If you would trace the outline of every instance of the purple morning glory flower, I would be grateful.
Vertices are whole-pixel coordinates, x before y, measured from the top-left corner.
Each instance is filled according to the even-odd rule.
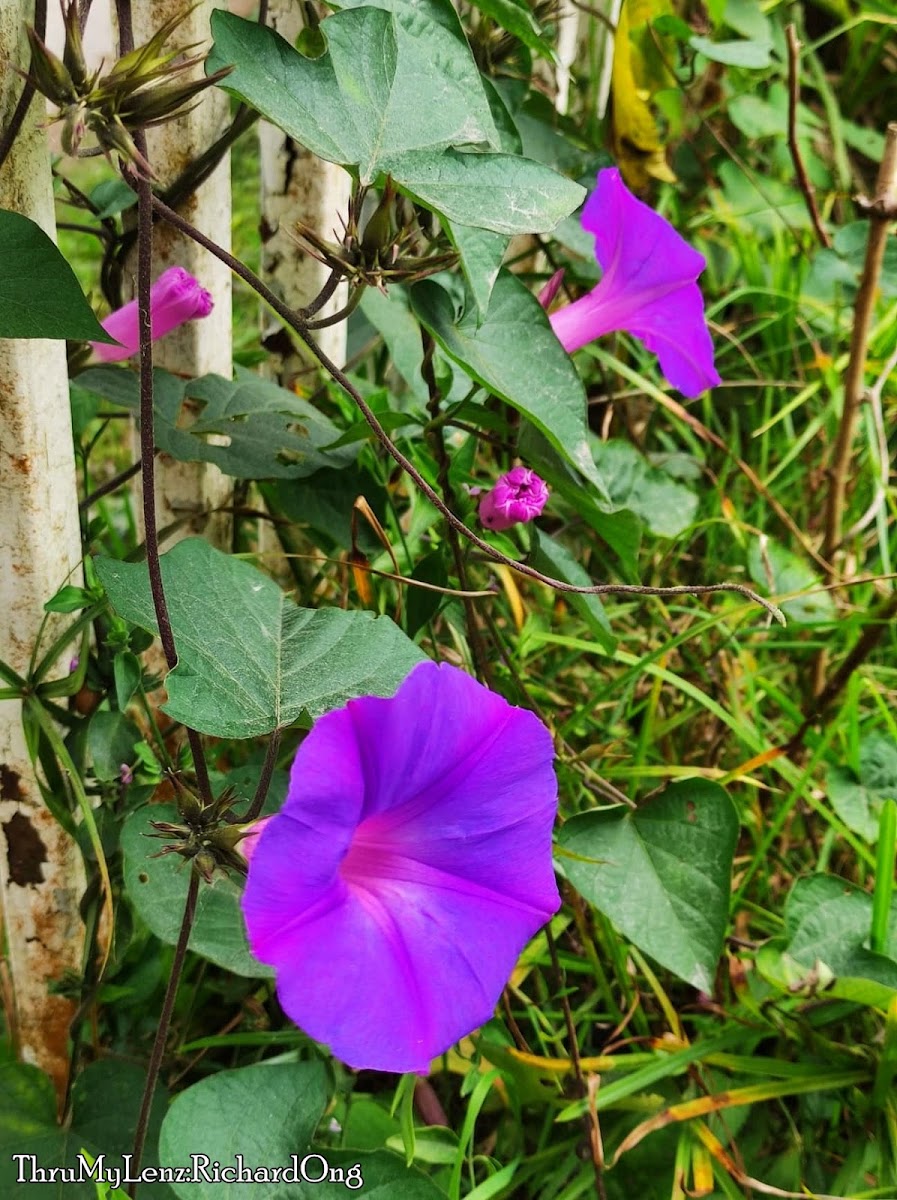
[[[595,254],[604,274],[592,292],[550,315],[551,325],[564,347],[570,353],[608,332],[624,330],[640,339],[657,357],[667,381],[687,396],[694,397],[721,382],[714,366],[712,341],[704,317],[702,296],[696,280],[707,264],[703,256],[687,244],[664,218],[630,194],[616,168],[599,171],[597,186],[588,199],[582,214],[582,227],[595,235]]]
[[[528,522],[541,514],[548,499],[549,493],[546,483],[531,469],[522,466],[518,466],[500,476],[493,488],[483,496],[478,509],[479,518],[487,528],[498,531],[504,530],[516,523]]]
[[[209,292],[191,275],[181,267],[172,267],[164,271],[152,286],[150,296],[151,330],[154,341],[190,320],[207,316],[212,311],[213,301]],[[119,342],[118,346],[100,343],[91,343],[96,355],[104,362],[116,362],[136,354],[139,349],[139,317],[137,300],[132,301],[111,313],[101,324],[106,331]]]
[[[532,713],[514,707],[457,668],[425,662],[414,669],[391,699],[363,697],[321,717],[296,753],[285,805],[252,841],[243,908],[252,953],[276,970],[278,995],[285,1012],[313,1038],[329,1044],[334,1054],[354,1068],[426,1072],[431,1060],[488,1019],[525,943],[560,906],[551,861],[551,831],[557,803],[551,735]]]

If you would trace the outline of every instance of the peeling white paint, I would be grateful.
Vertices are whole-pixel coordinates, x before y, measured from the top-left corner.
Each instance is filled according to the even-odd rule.
[[[64,342],[58,341],[0,339],[0,657],[20,674],[27,673],[31,652],[44,618],[43,605],[64,583],[81,583],[77,494]],[[85,886],[81,854],[45,807],[25,745],[19,701],[0,701],[0,883],[6,930],[6,952],[17,1010],[8,1016],[20,1057],[49,1073],[61,1101],[68,1072],[68,1026],[74,1012],[74,1002],[48,994],[48,985],[69,970],[81,975],[84,932],[77,909]],[[39,126],[43,106],[35,102],[0,176],[0,206],[26,214],[54,237],[55,227],[47,136]],[[23,23],[32,19],[32,5],[24,0],[0,0],[0,60],[27,64]],[[0,72],[0,128],[8,122],[22,88],[21,78],[9,70]],[[68,618],[53,618],[42,642],[46,646]]]

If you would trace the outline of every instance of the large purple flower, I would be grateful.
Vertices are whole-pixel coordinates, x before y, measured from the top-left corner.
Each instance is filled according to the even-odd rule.
[[[488,1019],[525,943],[560,906],[551,863],[551,833],[556,804],[552,739],[533,713],[517,709],[457,668],[427,662],[415,667],[392,699],[361,697],[319,719],[294,758],[286,804],[266,824],[251,851],[243,909],[253,954],[276,969],[278,994],[285,1012],[313,1038],[329,1044],[335,1055],[354,1068],[426,1072],[431,1060]]]
[[[171,267],[162,273],[150,289],[150,321],[152,339],[156,340],[189,320],[207,316],[213,309],[212,297],[189,272],[180,267]],[[101,323],[106,332],[121,344],[90,343],[102,362],[116,362],[136,354],[139,349],[139,316],[137,300],[132,301],[115,310]]]
[[[696,281],[706,265],[704,257],[687,244],[664,218],[633,196],[626,187],[617,168],[599,171],[597,185],[587,201],[582,214],[582,227],[595,235],[595,253],[604,275],[592,292],[550,315],[552,327],[565,348],[571,353],[606,333],[624,330],[639,338],[658,358],[662,371],[670,384],[691,398],[720,383],[713,361],[713,346],[704,316],[702,295]]]

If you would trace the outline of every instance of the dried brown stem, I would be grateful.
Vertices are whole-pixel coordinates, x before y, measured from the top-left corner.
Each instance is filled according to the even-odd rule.
[[[799,751],[810,728],[822,717],[844,688],[853,674],[866,660],[890,628],[893,619],[897,613],[897,593],[893,593],[870,616],[857,642],[839,666],[811,700],[802,723],[785,748],[785,753],[791,758]]]
[[[876,295],[891,221],[897,216],[897,122],[887,126],[884,156],[879,171],[873,201],[859,201],[869,212],[869,229],[864,266],[856,299],[848,365],[845,378],[843,408],[830,471],[830,481],[826,504],[825,531],[822,554],[829,562],[842,541],[842,529],[848,481],[851,475],[853,442],[859,409],[863,399],[869,332],[873,317]],[[835,575],[832,571],[825,580],[830,583]]]
[[[788,53],[788,86],[789,100],[788,123],[788,145],[800,188],[817,238],[824,247],[831,248],[832,240],[822,222],[813,187],[809,179],[797,139],[797,122],[800,88],[800,77],[799,54],[802,45],[798,39],[795,26],[792,22],[786,26],[786,34]]]

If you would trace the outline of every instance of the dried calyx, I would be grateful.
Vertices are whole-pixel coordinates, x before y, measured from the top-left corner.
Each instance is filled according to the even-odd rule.
[[[76,1],[72,0],[63,10],[65,41],[62,59],[50,50],[31,26],[26,30],[31,48],[30,78],[37,90],[58,107],[63,126],[62,145],[66,152],[77,157],[97,153],[97,148],[81,149],[86,133],[94,134],[100,151],[115,152],[150,176],[152,172],[134,142],[133,132],[143,127],[161,124],[183,115],[201,92],[217,83],[233,69],[228,66],[202,79],[184,79],[184,75],[203,62],[205,54],[189,56],[195,45],[165,49],[165,43],[189,13],[178,14],[163,25],[148,42],[121,57],[104,75],[101,67],[90,74],[85,61]]]
[[[348,279],[352,286],[374,286],[384,292],[389,282],[412,283],[452,266],[458,258],[454,251],[426,253],[426,243],[413,206],[407,198],[396,193],[393,181],[388,176],[381,197],[374,211],[362,225],[361,213],[367,189],[359,188],[353,198],[341,243],[328,242],[310,228],[300,224],[295,227],[296,238],[303,249]]]
[[[230,869],[246,874],[246,860],[235,849],[247,834],[240,824],[231,823],[232,808],[238,797],[233,788],[226,788],[209,804],[203,804],[200,798],[177,781],[179,813],[183,819],[183,824],[164,821],[152,821],[154,836],[168,841],[156,857],[177,853],[192,862],[194,868],[209,884],[216,869]]]

